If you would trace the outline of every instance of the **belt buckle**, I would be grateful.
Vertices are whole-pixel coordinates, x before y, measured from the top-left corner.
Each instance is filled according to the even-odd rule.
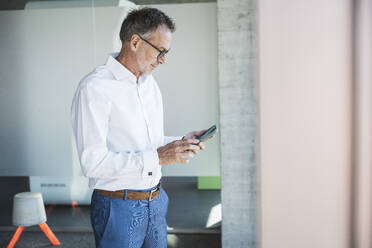
[[[155,192],[159,189],[157,188],[154,189],[150,191],[150,195],[148,200],[151,201],[153,200],[152,196],[154,192]]]

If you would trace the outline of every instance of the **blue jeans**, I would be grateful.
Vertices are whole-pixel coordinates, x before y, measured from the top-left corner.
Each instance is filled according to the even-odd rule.
[[[91,201],[91,221],[95,237],[96,247],[101,248],[162,248],[167,247],[167,230],[166,215],[168,207],[168,197],[165,191],[161,187],[159,196],[152,201],[144,200],[128,200],[103,196],[94,190]],[[150,191],[149,190],[140,191]]]

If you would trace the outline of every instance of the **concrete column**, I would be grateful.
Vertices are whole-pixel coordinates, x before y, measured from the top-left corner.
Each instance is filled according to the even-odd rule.
[[[256,44],[256,2],[252,0],[217,0],[218,34],[218,47],[220,114],[221,145],[222,217],[222,247],[242,247],[246,248],[257,247],[257,192],[256,135],[257,121],[256,98],[256,87],[257,83],[256,70],[257,59]]]

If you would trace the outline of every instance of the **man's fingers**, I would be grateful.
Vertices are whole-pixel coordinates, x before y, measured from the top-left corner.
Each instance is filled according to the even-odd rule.
[[[201,148],[197,145],[188,144],[184,144],[180,146],[176,146],[175,151],[181,153],[188,151],[190,151],[194,153],[195,154],[197,154],[199,149]]]
[[[199,140],[197,139],[192,138],[190,139],[186,139],[173,141],[172,143],[179,146],[179,145],[188,144],[198,144],[199,142]]]
[[[205,146],[203,142],[200,142],[198,145],[201,150],[205,149]]]
[[[194,156],[195,155],[191,152],[182,152],[184,153],[179,153],[178,157],[178,161],[181,163],[189,163],[189,159],[193,158]]]
[[[189,144],[185,144],[187,145],[183,145],[182,148],[181,146],[179,152],[192,152],[193,154],[197,154],[200,149],[201,148],[197,145]]]
[[[185,142],[183,143],[190,144],[198,144],[200,141],[197,139],[188,139],[184,140],[181,140]]]
[[[214,135],[210,137],[203,141],[207,141],[213,138],[215,135]]]
[[[191,152],[182,152],[184,153],[180,153],[179,157],[182,159],[189,159],[194,157],[194,154]]]
[[[184,150],[189,150],[195,153],[196,155],[200,149],[201,148],[197,145],[191,145],[191,144],[185,147],[187,148]]]

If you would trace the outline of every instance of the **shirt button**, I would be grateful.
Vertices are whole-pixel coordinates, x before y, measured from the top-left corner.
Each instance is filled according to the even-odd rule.
[[[152,172],[148,172],[148,175],[151,176],[152,176]]]

